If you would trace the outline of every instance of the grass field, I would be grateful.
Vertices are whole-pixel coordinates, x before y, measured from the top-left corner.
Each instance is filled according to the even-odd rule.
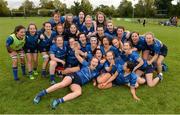
[[[110,89],[104,90],[100,90],[92,86],[92,82],[83,87],[83,95],[75,100],[67,102],[61,105],[55,110],[50,110],[50,103],[52,99],[64,96],[65,94],[69,92],[69,88],[57,91],[44,97],[41,103],[37,105],[33,105],[32,101],[35,95],[41,90],[49,86],[49,79],[43,78],[42,79],[39,75],[36,80],[31,80],[26,77],[21,77],[20,66],[19,67],[19,72],[20,80],[24,82],[20,83],[16,83],[13,79],[11,67],[11,60],[6,50],[5,45],[5,41],[7,37],[13,30],[16,25],[21,24],[27,27],[28,23],[33,22],[37,24],[39,28],[44,21],[48,20],[48,18],[38,17],[34,18],[26,18],[28,19],[20,18],[0,18],[0,56],[0,108],[0,113],[3,114],[13,113],[17,114],[24,113],[28,114],[33,113],[44,113],[48,114],[59,113],[67,113],[71,114],[78,113],[84,114],[86,113],[90,114],[94,113],[98,114],[100,113],[104,114],[121,113],[149,113],[153,114],[156,113],[160,114],[167,113],[171,114],[180,113],[180,63],[179,65],[180,59],[180,28],[172,27],[167,27],[156,25],[147,25],[145,28],[140,25],[139,24],[121,21],[115,21],[115,24],[125,26],[127,30],[133,31],[137,31],[143,34],[144,32],[151,31],[156,34],[154,35],[168,46],[169,52],[167,57],[165,61],[169,68],[168,72],[164,73],[164,80],[155,87],[154,88],[150,88],[145,85],[141,86],[137,91],[137,95],[141,98],[141,102],[135,102],[132,98],[129,89],[126,87],[114,87]],[[41,63],[39,66],[39,70],[40,72]]]

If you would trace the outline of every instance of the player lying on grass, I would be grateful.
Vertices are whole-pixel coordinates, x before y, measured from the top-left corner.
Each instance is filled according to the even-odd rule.
[[[89,63],[82,58],[79,54],[80,53],[76,52],[76,56],[79,61],[82,65],[82,67],[79,71],[74,73],[74,74],[67,76],[65,76],[63,80],[60,82],[44,90],[43,90],[36,95],[33,101],[35,102],[33,103],[39,103],[42,97],[50,93],[59,89],[66,88],[64,87],[70,86],[70,88],[72,92],[68,94],[61,98],[53,100],[51,105],[52,109],[54,109],[61,103],[65,103],[63,102],[68,101],[74,99],[78,97],[82,94],[82,86],[86,84],[92,80],[93,79],[99,76],[100,67],[98,66],[99,62],[97,58],[93,57]]]

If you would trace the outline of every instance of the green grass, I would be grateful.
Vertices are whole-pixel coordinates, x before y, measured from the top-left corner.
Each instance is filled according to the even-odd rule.
[[[115,21],[115,24],[125,26],[127,30],[133,31],[137,31],[142,34],[145,32],[150,31],[154,33],[156,37],[168,46],[169,52],[167,57],[165,61],[168,65],[169,71],[164,74],[164,80],[155,87],[154,88],[150,88],[145,85],[140,87],[137,91],[137,95],[141,98],[141,102],[135,102],[132,98],[129,89],[126,87],[114,87],[110,89],[104,90],[100,90],[92,86],[92,82],[83,87],[83,95],[76,99],[72,101],[67,102],[59,106],[55,111],[50,109],[50,101],[54,98],[62,97],[70,91],[69,88],[62,89],[48,95],[43,98],[41,103],[37,105],[33,105],[32,101],[35,95],[41,90],[49,86],[49,79],[41,78],[40,76],[35,80],[30,80],[26,77],[22,77],[19,68],[19,73],[20,79],[24,82],[17,84],[13,79],[11,67],[11,59],[8,54],[5,47],[5,41],[7,37],[13,30],[16,25],[21,24],[27,27],[28,23],[33,22],[37,24],[40,29],[42,23],[49,18],[37,17],[35,18],[13,18],[15,19],[7,18],[0,18],[0,47],[1,45],[0,52],[1,56],[0,57],[0,113],[4,114],[13,113],[19,114],[20,113],[37,113],[47,113],[51,114],[56,113],[64,113],[75,114],[82,113],[80,114],[89,113],[87,114],[95,113],[97,114],[102,113],[106,114],[117,113],[149,113],[153,114],[156,113],[160,114],[167,113],[172,114],[176,113],[180,113],[180,75],[179,77],[180,69],[180,45],[179,47],[180,39],[180,28],[172,27],[167,27],[156,25],[147,25],[145,28],[138,24],[122,21]],[[40,63],[39,68],[40,72],[41,65]],[[39,59],[42,60],[41,56]]]

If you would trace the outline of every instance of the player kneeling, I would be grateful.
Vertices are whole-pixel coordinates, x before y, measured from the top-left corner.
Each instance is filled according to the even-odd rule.
[[[63,68],[64,68],[65,64],[65,60],[67,52],[67,48],[65,44],[62,36],[57,36],[55,39],[55,44],[53,44],[50,48],[50,58],[51,58],[49,71],[50,75],[51,86],[52,85],[54,85],[56,83],[54,77],[55,79],[55,70],[57,66]]]

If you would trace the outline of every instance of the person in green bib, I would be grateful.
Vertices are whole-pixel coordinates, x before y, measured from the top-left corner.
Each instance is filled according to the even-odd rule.
[[[23,47],[25,43],[25,27],[21,25],[18,26],[16,26],[13,33],[7,38],[6,43],[6,47],[9,54],[12,59],[12,71],[13,69],[14,80],[18,81],[19,80],[18,75],[18,54],[20,58],[22,73],[24,77],[26,75],[25,66],[25,57]]]

